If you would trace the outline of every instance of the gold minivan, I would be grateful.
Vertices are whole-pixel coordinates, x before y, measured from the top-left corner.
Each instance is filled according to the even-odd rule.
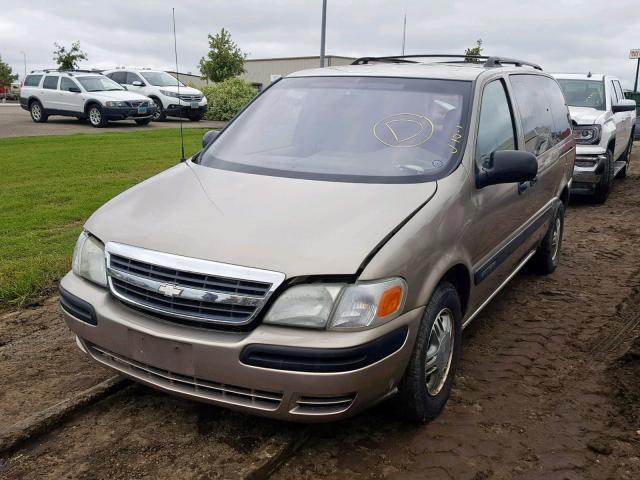
[[[317,422],[345,418],[392,396],[402,416],[422,423],[438,415],[449,397],[460,354],[462,330],[527,262],[541,273],[551,273],[557,267],[576,151],[564,98],[556,81],[536,65],[517,60],[481,56],[473,60],[427,56],[360,58],[353,65],[301,71],[273,83],[220,132],[206,134],[202,152],[115,197],[92,215],[76,244],[72,269],[60,283],[60,302],[80,348],[95,360],[140,382],[171,393],[251,413],[293,421]]]

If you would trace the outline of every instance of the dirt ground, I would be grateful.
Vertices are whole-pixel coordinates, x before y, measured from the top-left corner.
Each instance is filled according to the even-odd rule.
[[[640,479],[640,339],[640,297],[640,148],[636,148],[631,176],[619,181],[605,206],[574,202],[568,210],[560,268],[551,276],[541,277],[524,270],[477,318],[463,334],[463,357],[452,398],[441,416],[426,426],[417,426],[397,421],[387,402],[351,420],[328,425],[307,427],[264,420],[168,396],[138,385],[128,387],[73,416],[61,426],[0,461],[0,478],[239,478],[247,471],[247,466],[307,431],[310,439],[273,476],[281,480],[321,478],[457,479]],[[112,375],[77,352],[71,336],[65,330],[53,299],[43,305],[0,317],[0,417],[4,426]]]

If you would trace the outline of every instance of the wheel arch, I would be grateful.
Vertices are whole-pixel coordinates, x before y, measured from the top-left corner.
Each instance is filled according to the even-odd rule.
[[[85,115],[87,115],[89,110],[92,105],[96,105],[100,107],[102,107],[102,105],[98,100],[92,99],[90,99],[85,102],[84,111]]]
[[[37,97],[35,95],[31,95],[33,96],[28,97],[27,104],[28,108],[30,108],[33,102],[36,101],[40,103],[42,106],[42,101]]]
[[[460,298],[463,319],[466,314],[469,305],[469,301],[471,290],[471,272],[465,264],[461,263],[457,263],[448,269],[437,283],[436,286],[444,282],[448,282],[452,284],[458,293]]]

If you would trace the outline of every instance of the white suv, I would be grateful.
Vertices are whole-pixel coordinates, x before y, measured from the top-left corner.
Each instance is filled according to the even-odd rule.
[[[156,111],[154,103],[147,97],[134,92],[130,92],[110,79],[95,71],[79,70],[72,71],[50,70],[33,71],[26,77],[20,92],[20,103],[23,109],[30,111],[33,121],[38,123],[46,122],[50,115],[74,116],[80,119],[88,119],[93,127],[105,127],[110,120],[134,119],[137,124],[144,125],[149,123]]]
[[[584,195],[592,195],[597,202],[602,203],[606,201],[614,178],[626,176],[632,149],[636,115],[635,111],[636,107],[635,101],[626,99],[618,79],[607,74],[554,74],[562,89],[568,106],[573,125],[574,136],[577,144],[577,155],[573,174],[572,193]]]
[[[105,75],[130,90],[150,97],[155,103],[157,110],[153,118],[156,121],[163,121],[168,116],[187,118],[192,121],[201,121],[207,109],[207,99],[200,90],[186,86],[167,72],[144,69],[140,70],[132,69],[118,69],[103,72]]]

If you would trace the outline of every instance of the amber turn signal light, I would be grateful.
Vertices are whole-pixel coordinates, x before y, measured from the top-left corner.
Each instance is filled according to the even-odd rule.
[[[397,286],[385,291],[380,299],[377,311],[377,316],[382,318],[397,312],[401,305],[403,296],[403,291],[401,287]]]

